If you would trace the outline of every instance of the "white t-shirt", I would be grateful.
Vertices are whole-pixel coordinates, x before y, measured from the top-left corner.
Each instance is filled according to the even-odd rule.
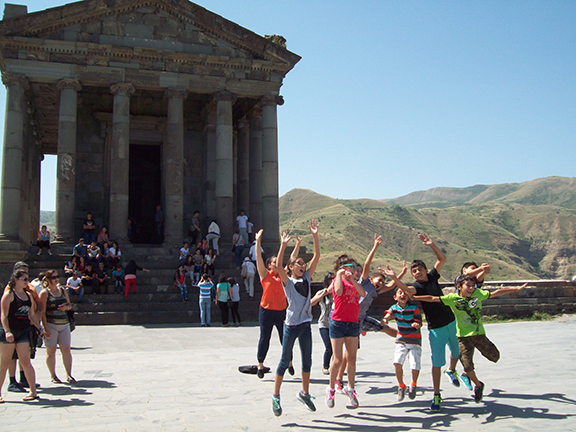
[[[80,286],[81,282],[81,278],[77,278],[75,281],[72,276],[67,280],[67,286],[69,286],[73,288],[77,288]]]
[[[247,228],[247,223],[248,217],[245,215],[238,215],[236,219],[238,224],[238,228]]]

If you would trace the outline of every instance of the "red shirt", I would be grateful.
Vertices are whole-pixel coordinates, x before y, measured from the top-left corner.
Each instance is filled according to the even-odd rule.
[[[285,310],[287,307],[287,302],[286,298],[280,277],[272,271],[269,271],[261,281],[261,284],[263,288],[263,292],[260,305],[263,309],[272,310]]]
[[[342,295],[338,296],[333,287],[334,305],[334,309],[332,313],[331,318],[336,321],[349,322],[358,322],[360,309],[359,300],[359,294],[351,283],[345,280],[342,280],[343,288]]]

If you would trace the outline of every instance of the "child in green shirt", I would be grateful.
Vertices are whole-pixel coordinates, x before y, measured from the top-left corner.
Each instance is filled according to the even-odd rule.
[[[481,354],[489,360],[495,363],[499,360],[500,354],[497,348],[486,336],[481,317],[482,301],[491,297],[496,297],[513,292],[519,291],[527,286],[527,283],[519,287],[501,288],[491,292],[476,288],[475,280],[473,276],[463,274],[457,279],[456,284],[459,292],[441,296],[422,295],[412,297],[416,300],[431,302],[441,302],[451,308],[456,318],[458,340],[460,351],[460,360],[469,379],[475,384],[474,393],[475,402],[479,403],[482,399],[484,385],[478,378],[474,370],[473,356],[475,347]]]

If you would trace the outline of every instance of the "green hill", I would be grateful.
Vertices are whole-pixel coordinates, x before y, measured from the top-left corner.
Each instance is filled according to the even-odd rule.
[[[334,259],[340,254],[346,252],[363,262],[372,245],[374,233],[382,235],[383,243],[376,255],[373,268],[387,264],[399,270],[403,260],[422,259],[431,267],[435,260],[433,253],[418,241],[417,232],[428,233],[447,255],[448,261],[443,272],[444,280],[450,280],[457,274],[462,263],[470,260],[490,263],[492,267],[491,279],[569,279],[576,273],[576,178],[551,177],[522,183],[487,186],[481,185],[464,188],[438,188],[417,192],[392,200],[340,200],[317,194],[309,190],[294,189],[280,198],[280,219],[281,229],[304,236],[304,244],[311,250],[311,238],[306,228],[306,221],[315,217],[321,221],[321,247],[322,255],[319,271],[323,272],[331,269]]]

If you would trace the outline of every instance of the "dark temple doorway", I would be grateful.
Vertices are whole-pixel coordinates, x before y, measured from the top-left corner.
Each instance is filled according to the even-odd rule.
[[[160,145],[130,144],[129,167],[129,202],[130,242],[138,244],[162,243],[162,233],[158,236],[155,229],[155,218],[156,206],[162,203],[161,186],[162,182],[161,173],[162,162]]]

